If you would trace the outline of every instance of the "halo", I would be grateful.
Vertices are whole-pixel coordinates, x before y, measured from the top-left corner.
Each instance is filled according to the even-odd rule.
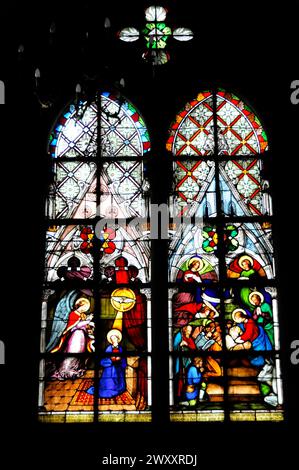
[[[238,263],[238,265],[242,268],[243,268],[241,263],[245,260],[246,260],[250,261],[251,265],[251,267],[253,267],[254,261],[252,257],[248,255],[243,255],[239,258]]]
[[[202,269],[204,264],[202,259],[198,257],[193,257],[189,259],[188,264],[188,269],[190,268],[190,264],[194,261],[196,261],[200,263],[199,267],[197,271],[200,272]]]
[[[84,304],[88,306],[88,310],[90,307],[90,302],[87,298],[83,297],[80,298],[75,301],[75,307],[79,302],[83,305]]]
[[[112,344],[111,336],[116,336],[118,338],[118,342],[120,343],[122,339],[122,334],[120,330],[116,329],[111,329],[107,334],[107,339],[110,344]]]
[[[232,313],[232,319],[233,319],[235,323],[241,323],[240,320],[240,316],[239,314],[241,313],[247,316],[248,316],[245,310],[240,308],[235,309]]]
[[[264,298],[263,294],[258,291],[254,291],[250,293],[249,296],[249,300],[252,305],[254,305],[251,300],[253,295],[255,295],[259,297],[261,301],[262,304],[264,302]]]

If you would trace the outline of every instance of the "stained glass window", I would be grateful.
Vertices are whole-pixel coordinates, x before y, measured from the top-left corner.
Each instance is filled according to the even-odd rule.
[[[166,148],[171,154],[173,169],[173,185],[169,197],[172,218],[169,234],[169,289],[170,415],[172,421],[281,421],[283,417],[283,401],[280,359],[278,308],[272,229],[271,180],[268,169],[270,154],[266,132],[257,116],[245,102],[232,93],[220,89],[199,93],[195,99],[187,103],[171,126]]]
[[[99,93],[92,99],[77,101],[67,107],[54,126],[50,135],[49,154],[51,177],[46,204],[45,262],[42,316],[39,404],[39,419],[46,422],[151,421],[151,291],[149,226],[146,220],[149,207],[149,184],[147,174],[147,160],[151,145],[147,128],[140,114],[131,103],[118,94]],[[129,220],[137,216],[143,217],[144,223],[131,225]]]
[[[103,92],[92,99],[80,100],[68,105],[52,129],[49,144],[51,175],[46,202],[45,259],[40,354],[39,418],[45,422],[151,421],[152,402],[151,231],[147,218],[150,214],[150,190],[148,163],[151,147],[148,131],[143,118],[131,103],[118,94]],[[271,177],[268,169],[271,156],[265,131],[260,121],[251,108],[234,94],[219,90],[200,92],[177,116],[169,131],[167,146],[172,161],[173,183],[169,194],[170,224],[169,229],[168,316],[170,393],[170,421],[282,421],[283,408],[276,271],[272,233]],[[122,31],[124,41],[134,40],[134,27]],[[184,38],[185,32],[174,30]],[[155,31],[157,42],[162,37]],[[138,216],[139,224],[131,223]]]
[[[167,63],[170,58],[170,54],[166,51],[167,45],[171,36],[178,41],[190,41],[193,37],[193,32],[188,28],[182,27],[178,27],[173,30],[167,23],[167,9],[161,6],[149,6],[145,11],[145,20],[146,22],[144,28],[140,31],[134,27],[130,26],[123,29],[119,32],[119,40],[126,42],[131,42],[138,41],[141,35],[145,41],[147,51],[142,54],[143,59],[150,62],[154,65],[162,65]]]

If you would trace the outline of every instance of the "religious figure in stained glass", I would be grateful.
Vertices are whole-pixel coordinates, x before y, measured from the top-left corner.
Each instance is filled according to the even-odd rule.
[[[117,329],[112,329],[107,334],[107,339],[110,344],[105,350],[106,353],[114,354],[101,360],[100,364],[103,368],[103,371],[99,381],[99,398],[112,398],[122,394],[126,391],[125,371],[127,363],[126,359],[117,354],[122,354],[123,350],[120,344],[122,337],[121,331]],[[93,395],[94,393],[94,386],[93,386],[86,390],[87,393]]]
[[[244,254],[236,258],[230,265],[228,271],[228,277],[233,278],[237,278],[241,280],[248,279],[253,280],[259,277],[259,276],[264,277],[266,276],[265,272],[259,262],[254,259],[250,256]]]
[[[126,217],[145,216],[148,206],[145,195],[148,190],[145,159],[150,147],[149,135],[143,119],[132,104],[117,94],[103,92],[92,99],[82,100],[68,106],[52,130],[49,147],[52,169],[52,178],[47,198],[46,213],[49,223],[46,235],[45,284],[42,311],[41,364],[39,406],[41,420],[57,422],[107,420],[151,420],[151,347],[150,288],[143,289],[143,284],[150,282],[150,244],[147,231],[140,226],[131,227],[125,223]],[[118,223],[101,224],[102,218],[118,219]]]
[[[214,282],[218,280],[218,259],[216,255],[216,251],[218,240],[216,230],[213,233],[211,228],[207,231],[207,227],[203,228],[199,226],[183,224],[181,231],[173,231],[170,235],[170,250],[171,254],[169,263],[171,267],[169,277],[172,282],[197,283],[197,284]]]
[[[196,405],[198,401],[203,402],[206,394],[206,384],[204,380],[204,375],[203,375],[205,371],[204,362],[202,357],[196,356],[192,361],[189,366],[187,370],[186,379],[186,386],[184,391],[185,401],[180,402],[181,406],[191,407]]]
[[[254,291],[249,294],[248,299],[251,305],[251,310],[254,308],[252,317],[257,323],[263,327],[268,336],[273,347],[274,345],[274,336],[273,317],[273,313],[270,304],[266,302],[264,296],[260,291]]]
[[[189,361],[190,362],[182,376],[181,375],[182,384],[179,383],[178,392],[179,405],[181,409],[195,409],[199,403],[205,403],[209,401],[216,390],[219,395],[221,396],[223,392],[221,385],[216,385],[215,378],[221,378],[222,374],[222,368],[219,361],[210,356],[204,358],[201,356],[196,356]],[[222,396],[219,400],[223,400]]]
[[[265,403],[269,403],[273,406],[278,406],[280,397],[279,384],[276,375],[277,360],[270,354],[274,349],[279,347],[277,339],[277,326],[276,293],[275,289],[266,287],[257,289],[251,287],[243,287],[239,289],[232,289],[230,303],[226,307],[226,346],[228,350],[233,351],[244,350],[248,351],[248,356],[244,358],[235,359],[235,366],[252,377],[256,377],[256,382],[253,388],[247,388],[254,395],[259,393]],[[234,380],[233,377],[229,380]]]
[[[217,276],[213,268],[207,260],[195,255],[182,264],[178,273],[177,280],[178,282],[181,281],[188,283],[196,283],[207,282],[212,281],[217,279]]]
[[[263,158],[268,150],[268,140],[261,123],[253,111],[234,94],[220,90],[201,93],[175,118],[166,147],[173,155],[174,184],[170,200],[172,215],[204,216],[204,223],[183,224],[183,229],[171,230],[169,248],[169,279],[175,286],[170,289],[171,379],[171,419],[187,420],[191,410],[198,420],[222,420],[228,407],[230,420],[247,419],[250,412],[255,419],[283,419],[276,289],[267,285],[268,279],[276,281],[271,233],[272,202]],[[43,316],[40,407],[42,417],[53,415],[55,419],[68,420],[72,412],[86,420],[93,420],[94,401],[98,400],[99,420],[113,411],[126,418],[131,411],[149,413],[151,402],[150,379],[151,374],[150,341],[150,289],[143,286],[150,281],[150,242],[140,228],[118,225],[106,225],[99,235],[93,219],[112,215],[123,218],[146,214],[147,177],[143,158],[150,149],[148,133],[143,120],[131,103],[105,92],[92,103],[80,103],[78,108],[70,106],[52,132],[50,150],[53,161],[53,178],[47,203],[48,231]],[[71,380],[74,391],[68,402],[58,403],[58,380],[61,387]],[[95,362],[93,355],[95,344],[101,359]],[[97,148],[97,132],[101,132],[101,150]],[[219,281],[228,283],[226,288],[217,286]],[[57,224],[67,218],[67,225]],[[88,226],[80,219],[88,219]],[[103,159],[98,171],[99,158]]]
[[[85,334],[88,325],[91,327],[95,325],[91,322],[93,315],[86,315],[90,307],[89,299],[81,297],[75,301],[73,309],[69,311],[70,306],[73,302],[75,297],[78,295],[76,291],[71,291],[61,299],[56,308],[53,323],[50,341],[47,346],[47,350],[53,353],[63,350],[67,352],[76,353],[85,352],[85,349],[91,351],[92,349],[90,340],[86,341]]]
[[[46,350],[52,353],[60,352],[69,353],[83,353],[87,351],[91,352],[94,351],[94,329],[93,314],[87,314],[90,308],[90,303],[88,299],[83,297],[78,297],[78,292],[72,290],[61,299],[56,308],[52,326],[51,336]],[[62,362],[56,370],[52,373],[51,378],[60,380],[75,379],[84,375],[85,370],[82,366],[82,360],[76,357],[67,356]]]
[[[171,340],[170,360],[171,416],[172,421],[205,420],[245,420],[250,419],[283,420],[283,402],[280,366],[277,300],[276,289],[267,285],[268,279],[275,280],[275,266],[273,253],[271,220],[272,206],[267,169],[268,138],[259,119],[249,106],[235,95],[220,89],[202,92],[179,113],[171,127],[166,147],[173,155],[173,188],[169,198],[173,216],[187,216],[191,222],[171,227],[169,247],[169,279],[172,284],[169,290],[169,317]],[[224,395],[228,401],[224,407]],[[228,284],[220,287],[219,282]]]

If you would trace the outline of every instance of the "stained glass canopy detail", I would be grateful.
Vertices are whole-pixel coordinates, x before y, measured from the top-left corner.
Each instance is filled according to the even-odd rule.
[[[223,155],[238,155],[242,156],[262,153],[268,150],[268,141],[266,133],[259,119],[250,107],[238,97],[232,93],[227,92],[223,90],[218,90],[216,98],[216,108],[218,147],[218,154]],[[213,155],[215,151],[215,141],[213,109],[213,95],[211,91],[199,92],[195,99],[187,103],[177,116],[170,129],[169,136],[166,147],[170,151],[176,156],[190,156],[195,157],[209,155]]]
[[[101,108],[99,109],[95,99],[89,105],[85,102],[80,102],[77,108],[74,104],[70,104],[59,118],[50,136],[49,151],[53,158],[97,157],[97,145],[98,119],[100,115],[101,141],[101,157],[135,157],[142,156],[150,150],[150,141],[148,132],[145,124],[141,116],[134,106],[129,101],[104,91],[101,95]]]

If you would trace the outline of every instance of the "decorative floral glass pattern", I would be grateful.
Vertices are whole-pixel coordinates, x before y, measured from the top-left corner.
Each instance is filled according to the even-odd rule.
[[[59,119],[58,123],[55,125],[50,137],[50,153],[53,158],[96,157],[97,149],[97,127],[98,113],[101,117],[101,156],[106,157],[136,157],[141,156],[150,150],[150,144],[148,131],[142,118],[133,105],[125,100],[110,93],[103,92],[101,96],[101,107],[98,111],[96,101],[89,104],[86,102],[80,102],[78,108],[72,103]]]
[[[127,27],[122,29],[119,33],[119,40],[126,42],[133,42],[138,40],[142,35],[146,43],[147,51],[142,54],[143,59],[150,62],[154,65],[161,65],[167,63],[170,58],[170,54],[165,50],[170,36],[179,41],[190,41],[193,37],[193,33],[189,28],[179,27],[172,30],[166,23],[167,10],[161,6],[150,6],[145,11],[145,15],[146,23],[140,34],[139,30],[134,27]]]

